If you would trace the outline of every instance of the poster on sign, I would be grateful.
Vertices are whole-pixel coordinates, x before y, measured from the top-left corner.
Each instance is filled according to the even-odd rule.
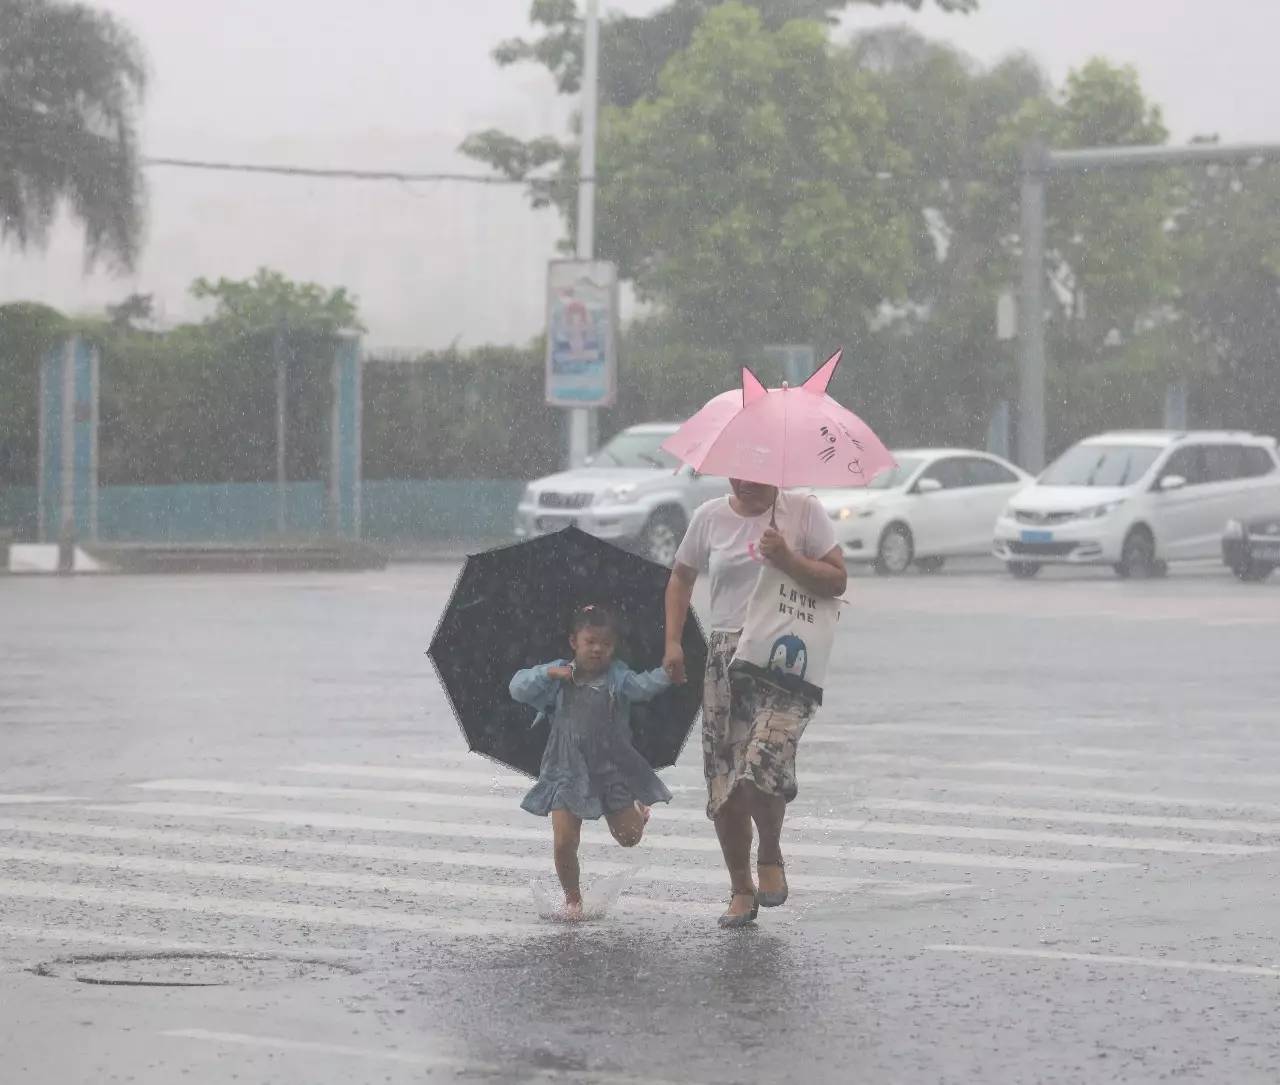
[[[591,408],[611,407],[616,400],[617,377],[616,341],[617,275],[615,266],[607,261],[552,261],[549,266],[548,287],[546,378],[546,402],[553,406]]]

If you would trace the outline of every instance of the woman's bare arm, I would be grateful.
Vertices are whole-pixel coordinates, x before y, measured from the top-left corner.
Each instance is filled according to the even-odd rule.
[[[682,645],[682,636],[698,573],[691,567],[676,561],[670,576],[665,595],[665,634],[666,646],[663,665],[673,682],[681,684],[686,681],[685,667]]]

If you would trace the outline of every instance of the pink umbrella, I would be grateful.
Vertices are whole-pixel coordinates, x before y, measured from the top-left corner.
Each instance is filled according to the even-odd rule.
[[[749,369],[742,368],[742,391],[729,391],[714,398],[661,445],[664,449],[701,473],[783,487],[853,487],[865,485],[881,472],[896,465],[890,453],[868,425],[825,393],[843,354],[839,350],[799,387],[765,388]]]

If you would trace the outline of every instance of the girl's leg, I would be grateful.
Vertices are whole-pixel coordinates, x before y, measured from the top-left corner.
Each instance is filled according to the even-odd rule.
[[[580,889],[580,869],[578,856],[582,820],[568,810],[556,809],[551,812],[554,840],[554,861],[557,875],[565,893],[566,905],[580,906],[582,901]]]
[[[749,913],[754,906],[755,887],[751,871],[752,821],[748,791],[740,784],[722,805],[715,819],[715,825],[726,867],[730,876],[733,897],[727,914],[736,915]]]
[[[606,821],[615,840],[623,847],[633,847],[641,841],[647,819],[640,809],[633,805],[606,815]]]

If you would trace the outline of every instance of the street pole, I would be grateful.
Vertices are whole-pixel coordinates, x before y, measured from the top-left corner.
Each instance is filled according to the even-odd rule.
[[[1019,369],[1018,458],[1023,468],[1036,473],[1044,467],[1046,447],[1045,375],[1046,371],[1045,323],[1045,186],[1049,176],[1057,173],[1082,174],[1104,171],[1223,164],[1251,165],[1280,162],[1280,144],[1200,144],[1184,147],[1152,146],[1113,146],[1051,151],[1039,142],[1024,149],[1021,180],[1022,263],[1018,353]],[[1173,388],[1166,402],[1166,421],[1186,423],[1185,389]]]
[[[1017,431],[1018,461],[1024,470],[1037,474],[1044,468],[1046,452],[1046,415],[1045,410],[1046,358],[1044,338],[1044,277],[1046,150],[1042,144],[1032,143],[1024,153],[1021,186],[1021,296],[1018,315],[1019,347],[1019,409]]]
[[[595,193],[598,86],[599,20],[598,0],[586,0],[582,92],[582,121],[577,214],[577,242],[576,255],[579,260],[592,260],[594,256]],[[572,408],[569,413],[569,464],[570,468],[581,466],[591,452],[593,441],[594,409]]]
[[[275,364],[276,417],[276,536],[284,536],[287,523],[286,488],[287,375],[283,326],[277,322],[273,338],[273,355]]]

